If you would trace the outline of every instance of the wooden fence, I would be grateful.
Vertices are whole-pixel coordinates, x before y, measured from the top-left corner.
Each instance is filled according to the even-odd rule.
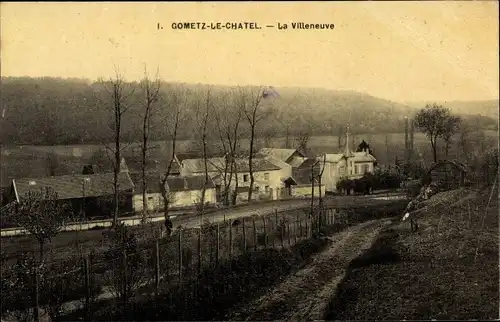
[[[197,282],[205,275],[215,271],[220,265],[231,266],[232,262],[242,255],[261,250],[284,250],[310,238],[324,227],[333,225],[348,218],[334,209],[317,209],[311,215],[309,209],[300,209],[277,212],[263,216],[255,216],[236,219],[217,224],[205,224],[198,228],[175,231],[169,238],[153,239],[111,246],[103,253],[90,253],[63,261],[54,262],[43,265],[25,262],[2,272],[2,301],[2,309],[25,310],[35,307],[49,307],[54,312],[63,307],[86,307],[86,315],[91,313],[91,306],[100,300],[109,298],[120,299],[125,303],[138,294],[190,292],[197,288]],[[40,311],[34,310],[36,316]]]

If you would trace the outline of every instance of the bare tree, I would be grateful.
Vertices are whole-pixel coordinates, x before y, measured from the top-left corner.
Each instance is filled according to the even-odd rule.
[[[26,195],[16,207],[14,219],[18,225],[26,229],[37,241],[39,245],[39,255],[40,263],[44,258],[44,247],[47,242],[51,242],[52,238],[58,234],[62,228],[65,221],[71,218],[71,213],[65,204],[61,204],[55,191],[49,187],[36,192],[28,192]]]
[[[170,193],[169,189],[167,185],[167,181],[171,173],[173,166],[176,161],[176,151],[179,128],[183,119],[183,115],[182,113],[189,91],[180,88],[176,89],[172,89],[169,93],[169,99],[164,106],[166,108],[165,112],[167,116],[164,120],[165,121],[166,135],[171,144],[169,160],[168,161],[165,169],[160,179],[160,190],[163,201],[164,217],[167,225],[170,221],[169,212],[169,205],[171,201],[169,197]]]
[[[146,174],[147,158],[149,147],[149,140],[151,128],[151,123],[155,108],[160,92],[161,81],[160,81],[158,69],[154,80],[152,81],[149,79],[146,66],[144,72],[144,77],[141,83],[142,96],[143,100],[142,128],[141,157],[141,168],[142,190],[142,205],[143,203],[142,219],[144,223],[147,219],[148,208],[147,195],[147,185]]]
[[[309,126],[308,128],[304,130],[299,132],[297,136],[295,138],[296,145],[296,149],[298,150],[305,155],[309,154],[308,153],[308,144],[310,140],[311,136],[311,129]]]
[[[235,107],[224,103],[231,99],[236,99],[232,94],[229,98],[225,96],[220,99],[214,114],[217,131],[225,157],[224,168],[220,169],[223,179],[224,188],[223,189],[224,204],[228,205],[230,201],[230,188],[234,176],[235,182],[235,192],[238,186],[238,181],[236,169],[236,156],[238,152],[241,135],[241,123],[243,116],[243,109],[236,104]],[[232,205],[236,203],[236,195],[233,194],[231,201]]]
[[[252,194],[255,180],[254,176],[253,163],[256,133],[257,127],[264,118],[268,116],[270,111],[265,109],[263,102],[264,99],[273,95],[269,90],[263,87],[259,87],[259,88],[246,91],[240,88],[240,103],[250,129],[250,144],[248,158],[249,165],[250,183],[248,197],[248,202],[252,201]]]
[[[114,174],[113,187],[114,192],[113,197],[114,206],[112,227],[116,227],[120,209],[119,208],[119,202],[120,196],[118,179],[121,168],[122,154],[122,140],[121,142],[123,128],[122,127],[122,122],[124,114],[129,110],[130,106],[127,102],[130,96],[134,94],[134,89],[132,88],[126,90],[127,85],[124,81],[122,76],[116,68],[115,76],[104,83],[104,87],[108,95],[112,98],[111,102],[113,114],[113,123],[114,149],[109,148],[106,144],[103,145],[113,153],[113,170]]]
[[[203,102],[201,102],[197,97],[196,106],[196,125],[195,129],[200,136],[200,140],[202,153],[202,157],[204,165],[204,169],[205,181],[202,189],[200,201],[199,206],[197,210],[200,217],[200,222],[203,223],[202,218],[204,213],[204,209],[206,201],[206,188],[210,180],[208,172],[208,158],[207,154],[208,136],[208,130],[209,118],[211,110],[211,89],[212,88],[208,87]]]

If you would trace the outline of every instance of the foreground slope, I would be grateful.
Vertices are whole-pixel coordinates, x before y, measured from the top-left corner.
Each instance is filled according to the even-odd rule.
[[[461,189],[438,194],[423,203],[422,207],[416,213],[420,227],[418,233],[410,233],[409,224],[400,222],[392,226],[372,249],[365,253],[358,261],[359,265],[352,265],[325,319],[345,320],[356,319],[496,319],[499,313],[498,230],[498,189],[492,190],[473,191]]]

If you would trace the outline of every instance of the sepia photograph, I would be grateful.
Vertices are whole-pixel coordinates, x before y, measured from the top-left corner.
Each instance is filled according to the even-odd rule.
[[[0,7],[0,317],[2,322],[53,321],[195,321],[494,320],[500,319],[499,208],[499,1],[443,1],[399,1],[77,2],[1,2]]]

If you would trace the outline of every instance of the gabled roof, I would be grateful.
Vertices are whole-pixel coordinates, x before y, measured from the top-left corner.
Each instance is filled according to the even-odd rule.
[[[203,158],[194,158],[192,159],[184,159],[182,162],[182,166],[192,173],[201,173],[205,172],[205,163]],[[215,172],[220,173],[224,171],[225,158],[221,157],[215,158],[207,158],[207,169],[210,174]]]
[[[333,154],[326,154],[325,162],[337,163],[338,162],[342,160],[342,158],[345,158],[345,154],[341,153],[337,153]],[[322,161],[323,159],[323,157],[318,158]]]
[[[349,158],[351,159],[355,162],[375,162],[376,160],[376,159],[373,155],[363,152],[353,152],[351,157]]]
[[[259,150],[257,154],[263,157],[272,157],[286,162],[292,155],[296,153],[300,156],[305,157],[302,153],[295,149],[289,149],[269,148],[261,148],[263,149]]]
[[[73,199],[85,197],[111,196],[114,192],[114,173],[99,173],[101,174],[81,175],[70,175],[36,178],[24,178],[12,180],[16,195],[17,200],[21,199],[29,192],[36,192],[47,187],[54,189],[60,200],[67,199]],[[131,190],[135,187],[127,172],[120,172],[118,176],[118,190],[123,192]]]
[[[280,170],[281,168],[267,160],[262,158],[254,158],[252,161],[253,171],[257,172],[260,171],[267,171]],[[203,173],[205,170],[205,164],[203,159],[185,159],[182,164],[185,168],[193,173]],[[222,157],[217,158],[213,158],[207,159],[207,168],[209,173],[223,173],[224,171],[226,159]],[[236,159],[237,172],[240,173],[245,172],[249,172],[249,163],[248,159]]]
[[[278,166],[263,158],[254,158],[252,161],[252,167],[254,172],[265,171],[273,171],[280,170],[282,169]],[[249,166],[249,160],[247,159],[238,159],[236,160],[237,168],[237,172],[239,173],[244,172],[248,172],[250,171]]]
[[[167,179],[166,186],[173,192],[184,191],[197,190],[201,190],[205,184],[205,176],[190,176],[178,177],[174,177],[168,177]],[[163,173],[154,171],[155,172],[147,172],[145,178],[146,176],[146,185],[148,193],[161,193],[160,185]],[[142,173],[131,173],[130,175],[134,183],[136,188],[134,193],[138,194],[142,193]],[[215,188],[215,184],[210,177],[206,188]]]
[[[466,165],[461,162],[457,160],[441,160],[437,162],[432,164],[429,169],[428,172],[432,171],[432,170],[441,165],[448,164],[450,164],[456,167],[462,171],[467,173],[467,169]]]
[[[161,172],[165,172],[170,160],[169,158],[165,159],[153,157],[148,157],[146,160],[146,171],[157,171]],[[130,172],[142,172],[142,158],[139,156],[134,156],[132,157],[126,157],[125,161]],[[180,166],[178,162],[174,159],[170,173],[173,174],[180,174]]]
[[[291,168],[292,166],[284,161],[281,160],[270,156],[271,157],[266,157],[265,159],[274,165],[280,168],[281,169]]]

